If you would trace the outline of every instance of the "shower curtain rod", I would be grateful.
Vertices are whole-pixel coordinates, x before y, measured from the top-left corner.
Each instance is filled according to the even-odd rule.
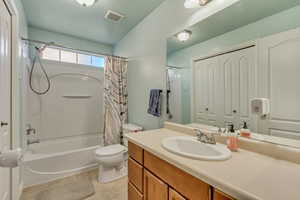
[[[56,47],[66,49],[73,51],[85,52],[91,54],[99,55],[104,56],[108,56],[108,57],[110,56],[118,58],[120,58],[128,60],[128,58],[119,56],[97,52],[90,51],[86,50],[77,49],[69,47],[64,46],[53,42],[46,42],[38,40],[34,40],[21,37],[23,38],[20,38],[24,41],[31,43],[34,43],[48,45],[54,47]]]
[[[167,66],[167,68],[176,69],[185,69],[183,67],[169,66]]]

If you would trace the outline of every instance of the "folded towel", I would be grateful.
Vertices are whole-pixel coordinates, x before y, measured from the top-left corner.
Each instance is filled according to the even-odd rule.
[[[149,104],[148,113],[154,116],[159,117],[161,116],[161,105],[162,101],[161,94],[162,91],[159,89],[153,89],[150,91],[150,95]]]

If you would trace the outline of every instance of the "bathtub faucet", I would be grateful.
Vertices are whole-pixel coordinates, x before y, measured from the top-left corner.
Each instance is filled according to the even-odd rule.
[[[38,139],[27,139],[27,145],[36,144],[36,143],[40,143],[40,140]]]
[[[31,124],[27,124],[26,127],[26,135],[36,134],[36,129],[34,128],[32,128]]]

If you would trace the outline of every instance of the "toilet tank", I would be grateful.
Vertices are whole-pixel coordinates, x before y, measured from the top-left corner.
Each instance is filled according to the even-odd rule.
[[[124,124],[123,127],[123,132],[124,136],[127,134],[130,133],[143,131],[143,127],[139,126],[135,124]],[[128,147],[128,142],[126,138],[124,137],[124,141],[124,145]]]

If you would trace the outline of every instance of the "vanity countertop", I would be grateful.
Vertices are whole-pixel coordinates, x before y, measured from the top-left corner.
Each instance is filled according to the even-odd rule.
[[[300,165],[295,163],[276,159],[268,156],[241,149],[237,152],[233,152],[231,159],[224,161],[206,161],[196,160],[180,156],[169,152],[162,147],[161,143],[164,138],[175,136],[184,136],[186,134],[165,128],[147,131],[139,133],[131,133],[126,135],[129,141],[135,143],[151,153],[192,175],[239,200],[300,200],[300,192],[299,188],[300,184]]]

